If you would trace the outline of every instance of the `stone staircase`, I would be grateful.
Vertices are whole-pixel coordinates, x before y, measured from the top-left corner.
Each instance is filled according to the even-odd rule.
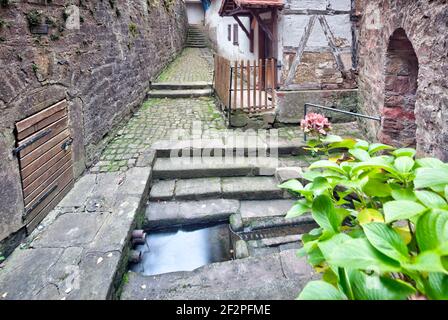
[[[175,272],[152,276],[145,276],[131,272],[123,290],[122,299],[293,299],[301,289],[314,275],[305,260],[296,260],[295,251],[300,245],[300,235],[315,227],[312,218],[306,216],[291,220],[287,220],[283,217],[295,201],[287,192],[278,188],[278,184],[284,180],[292,177],[299,177],[300,167],[290,168],[289,175],[278,168],[284,164],[294,164],[301,165],[300,160],[285,152],[291,150],[301,153],[304,145],[288,146],[283,145],[283,161],[278,161],[267,152],[265,156],[255,157],[252,149],[226,144],[225,140],[201,140],[200,147],[193,141],[160,141],[152,146],[157,156],[153,166],[151,187],[148,205],[144,216],[143,228],[148,232],[170,228],[229,222],[230,232],[234,250],[234,260],[210,264],[190,272]],[[209,151],[213,149],[208,157],[192,157]],[[172,157],[181,154],[180,150],[191,156],[179,157]],[[219,157],[220,154],[234,155],[231,157]],[[272,148],[266,145],[264,151]]]
[[[208,44],[207,37],[204,33],[201,26],[197,25],[189,25],[188,32],[186,47],[199,48],[204,48],[208,47]]]

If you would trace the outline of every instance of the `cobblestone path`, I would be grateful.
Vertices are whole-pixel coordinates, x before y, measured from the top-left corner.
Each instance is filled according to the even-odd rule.
[[[183,83],[203,81],[208,82],[212,82],[213,78],[213,58],[210,49],[206,48],[185,48],[178,58],[165,69],[159,77],[157,81],[160,82],[168,82]]]
[[[213,97],[202,97],[200,98],[176,99],[148,99],[126,124],[122,125],[115,136],[106,148],[98,161],[90,171],[95,172],[106,172],[125,171],[135,166],[137,159],[142,152],[150,148],[153,143],[159,140],[164,140],[169,138],[175,129],[183,129],[182,138],[187,139],[192,136],[193,125],[200,124],[201,129],[207,131],[202,134],[202,138],[219,138],[229,133],[224,121]],[[213,60],[211,51],[207,48],[202,49],[196,48],[186,48],[174,62],[161,74],[158,81],[163,82],[185,83],[197,81],[212,81]],[[303,134],[298,125],[279,128],[277,132],[280,140],[295,141],[302,142]],[[345,123],[343,124],[333,124],[333,133],[361,138],[356,123]]]

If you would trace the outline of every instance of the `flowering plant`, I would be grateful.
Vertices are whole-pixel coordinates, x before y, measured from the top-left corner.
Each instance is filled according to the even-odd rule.
[[[331,125],[328,119],[324,116],[320,114],[314,113],[308,113],[305,118],[301,120],[301,129],[305,132],[303,133],[319,136],[326,136],[327,134],[331,129]]]

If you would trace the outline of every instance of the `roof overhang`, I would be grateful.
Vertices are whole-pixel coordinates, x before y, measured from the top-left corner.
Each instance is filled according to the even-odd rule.
[[[244,16],[251,15],[251,10],[264,11],[268,11],[272,9],[279,9],[283,8],[284,4],[284,0],[224,0],[219,11],[219,16],[233,16],[237,15],[240,16]]]

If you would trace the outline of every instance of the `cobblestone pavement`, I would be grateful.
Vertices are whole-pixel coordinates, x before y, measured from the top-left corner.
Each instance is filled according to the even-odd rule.
[[[185,48],[178,58],[165,69],[159,77],[157,81],[160,82],[168,82],[183,83],[203,81],[208,82],[212,82],[213,78],[213,61],[212,52],[207,48]]]
[[[140,110],[125,124],[119,129],[116,136],[107,147],[103,153],[99,161],[92,169],[93,172],[122,171],[134,166],[140,153],[149,148],[154,142],[168,137],[174,129],[184,129],[187,134],[191,132],[194,121],[200,121],[205,129],[213,129],[220,130],[225,129],[225,124],[215,106],[215,102],[212,98],[204,97],[202,98],[178,99],[150,99],[144,103]]]

